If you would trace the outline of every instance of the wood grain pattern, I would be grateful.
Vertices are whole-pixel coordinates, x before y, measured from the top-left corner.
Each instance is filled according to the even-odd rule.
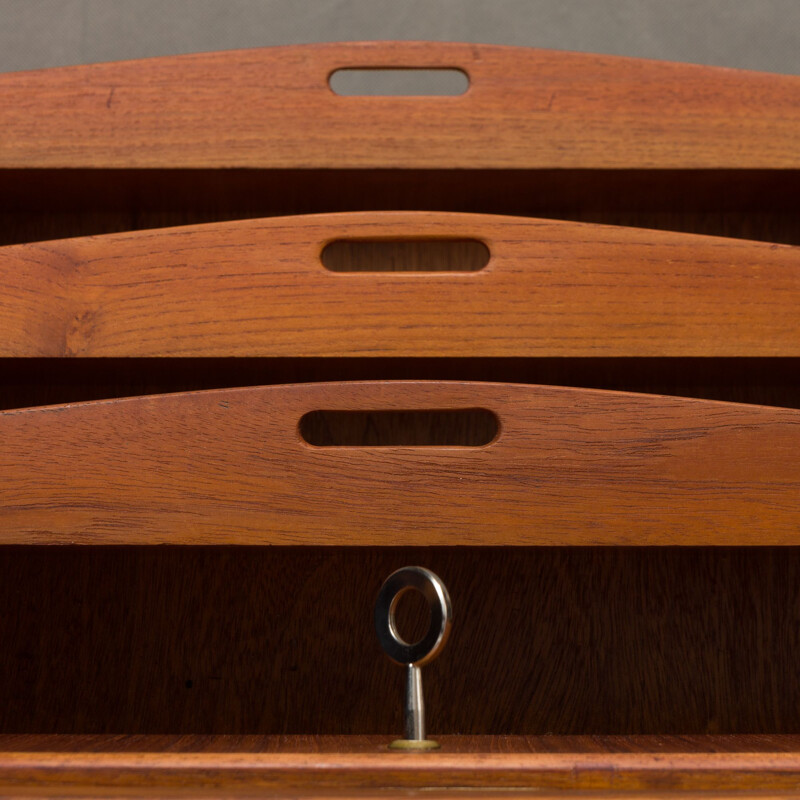
[[[106,792],[115,797],[130,791],[164,791],[195,795],[253,793],[270,796],[312,792],[314,796],[352,792],[380,792],[389,788],[390,796],[405,796],[409,790],[438,789],[454,795],[464,789],[498,791],[518,790],[560,792],[614,792],[617,797],[643,792],[655,797],[670,792],[733,792],[784,793],[791,797],[800,785],[800,756],[797,752],[696,754],[692,753],[579,753],[483,752],[480,746],[473,752],[440,751],[423,754],[398,754],[379,750],[382,743],[375,742],[373,752],[318,752],[215,753],[0,753],[0,790],[7,792],[57,792],[62,794]]]
[[[5,543],[100,543],[434,545],[461,544],[676,544],[797,545],[800,520],[798,501],[800,417],[797,411],[673,398],[515,385],[432,382],[367,382],[264,387],[151,397],[5,412],[0,415],[0,434],[4,443],[0,459],[0,542]],[[485,409],[499,416],[500,436],[486,447],[365,447],[313,448],[301,441],[296,426],[305,412],[321,410]]]
[[[796,794],[800,786],[797,608],[799,548],[484,547],[488,544],[800,544],[798,411],[532,387],[408,384],[263,388],[18,411],[0,416],[0,791],[22,796],[314,795],[374,797],[472,795],[715,796]],[[374,43],[209,54],[0,76],[0,242],[301,211],[412,207],[535,213],[798,243],[800,78],[594,56],[472,45]],[[361,214],[237,224],[20,247],[0,254],[0,356],[87,357],[61,388],[48,360],[25,362],[37,375],[30,397],[99,396],[141,383],[154,390],[224,380],[205,356],[248,356],[252,374],[336,375],[344,356],[360,377],[402,371],[458,374],[463,356],[485,358],[475,375],[541,376],[543,357],[647,357],[671,392],[688,383],[698,392],[772,400],[797,397],[789,358],[737,379],[699,376],[686,357],[800,356],[798,251],[765,245],[489,217]],[[399,725],[399,678],[373,640],[368,611],[388,570],[414,561],[442,573],[457,603],[457,626],[446,654],[427,674],[428,711],[434,732],[599,734],[568,737],[441,737],[445,750],[435,756],[392,756],[382,746]],[[499,441],[485,448],[307,448],[296,437],[297,419],[311,408],[452,408],[466,405],[496,409],[504,425]],[[319,270],[318,251],[333,236],[400,236],[419,224],[423,237],[482,236],[496,253],[488,270],[468,276],[377,276],[332,275]],[[326,75],[339,66],[408,66],[463,66],[473,85],[462,98],[340,98],[327,90]],[[101,377],[91,357],[154,357],[183,356],[182,377],[140,358],[137,374]],[[18,547],[41,542],[304,544],[300,547]],[[639,359],[603,378],[604,386],[640,382]],[[16,367],[5,374],[3,394],[11,405],[26,394]]]
[[[374,42],[299,46],[191,55],[9,74],[0,77],[0,168],[118,167],[399,168],[741,168],[795,169],[799,167],[800,78],[692,65],[488,45],[411,42]],[[339,97],[327,87],[327,75],[341,67],[457,67],[467,71],[472,85],[461,97]]]
[[[800,247],[561,222],[475,215],[383,212],[279,218],[29,244],[0,249],[0,356],[29,356],[504,357],[800,356]],[[455,249],[441,264],[451,272],[333,272],[321,266],[320,253],[330,240],[456,240],[473,238],[485,242],[492,256],[487,268],[472,273],[470,256]]]

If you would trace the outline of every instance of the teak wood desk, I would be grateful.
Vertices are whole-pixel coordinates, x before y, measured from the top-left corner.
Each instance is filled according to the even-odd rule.
[[[800,776],[800,78],[600,56],[462,44],[350,43],[196,55],[0,75],[0,408],[0,794],[19,796],[392,796],[681,797],[797,796]],[[448,585],[456,615],[451,641],[425,673],[429,731],[443,744],[438,752],[395,753],[385,747],[401,730],[401,676],[381,652],[372,627],[372,608],[380,583],[393,569],[416,562],[436,571]],[[465,94],[445,97],[340,96],[328,84],[336,69],[457,68],[469,77]],[[423,609],[406,604],[398,613],[410,639],[424,623]]]

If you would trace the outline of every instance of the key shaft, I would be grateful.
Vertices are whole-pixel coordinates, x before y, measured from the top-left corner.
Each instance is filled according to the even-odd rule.
[[[421,741],[426,739],[425,712],[421,668],[412,664],[408,664],[406,672],[405,719],[405,738],[409,740]]]

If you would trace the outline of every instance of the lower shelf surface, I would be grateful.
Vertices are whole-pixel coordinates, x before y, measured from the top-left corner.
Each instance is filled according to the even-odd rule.
[[[797,796],[800,791],[800,735],[628,736],[440,736],[441,750],[414,753],[388,751],[389,736],[148,736],[1,735],[0,740],[0,793],[4,796],[267,796],[331,796],[382,797],[423,795],[427,798],[467,793],[472,798],[512,793],[516,796],[663,797]]]

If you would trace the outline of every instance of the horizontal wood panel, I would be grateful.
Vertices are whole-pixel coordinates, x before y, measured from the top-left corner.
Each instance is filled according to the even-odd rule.
[[[382,212],[275,218],[20,245],[1,249],[0,356],[154,356],[371,357],[800,356],[800,247],[544,220],[440,213]],[[319,255],[329,241],[346,240],[457,241],[451,251],[436,250],[445,272],[333,272],[322,265]],[[469,256],[461,258],[457,240],[483,241],[491,253],[487,267],[473,273]]]
[[[0,754],[0,788],[6,792],[69,795],[81,793],[114,797],[147,790],[197,796],[240,794],[257,792],[259,796],[310,794],[317,797],[356,791],[356,796],[407,796],[408,791],[438,789],[452,797],[465,790],[488,790],[492,793],[513,790],[548,792],[594,792],[634,793],[660,797],[673,792],[734,792],[733,798],[744,792],[794,795],[800,780],[800,755],[794,752],[697,754],[693,753],[593,753],[451,752],[445,749],[424,754],[379,752],[289,753],[6,753]]]
[[[407,42],[376,42],[297,46],[202,54],[8,74],[0,77],[0,167],[337,168],[357,167],[448,168],[797,168],[800,164],[797,141],[800,118],[800,77],[604,56],[474,44]],[[470,89],[460,97],[340,97],[328,89],[328,74],[342,67],[458,67],[470,76]]]
[[[434,545],[466,544],[797,545],[800,520],[797,491],[800,478],[800,412],[792,410],[666,397],[519,385],[433,382],[370,382],[279,386],[155,396],[1,413],[0,543],[99,543]],[[485,408],[499,417],[500,435],[485,447],[311,447],[300,440],[297,423],[308,411],[449,409]]]

